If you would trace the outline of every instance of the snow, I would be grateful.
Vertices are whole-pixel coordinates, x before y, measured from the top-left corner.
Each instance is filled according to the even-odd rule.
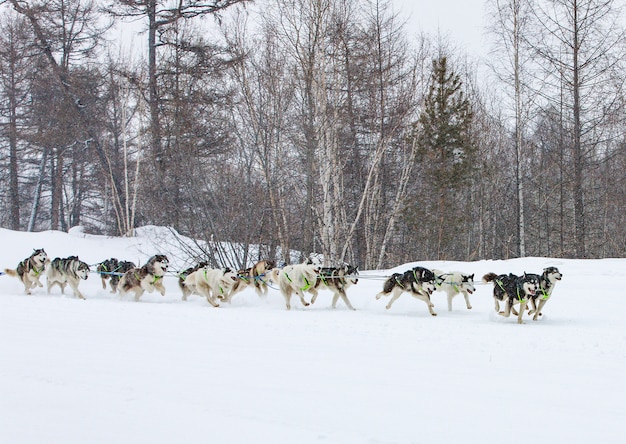
[[[166,295],[145,294],[139,302],[104,291],[95,272],[80,287],[88,300],[81,301],[55,287],[50,295],[40,287],[27,297],[18,279],[0,275],[0,443],[9,443],[357,443],[621,443],[626,441],[626,297],[626,259],[582,260],[528,258],[505,261],[453,262],[423,262],[399,265],[391,270],[364,271],[358,284],[347,291],[356,311],[348,310],[341,301],[333,311],[330,292],[322,292],[315,305],[305,308],[295,298],[292,311],[287,311],[278,290],[272,289],[265,301],[249,289],[234,297],[232,304],[215,309],[196,295],[183,303],[174,275],[165,277]],[[486,272],[541,272],[546,266],[557,266],[564,275],[538,321],[526,317],[524,326],[494,313],[491,285],[479,285],[471,300],[474,309],[468,311],[459,295],[448,313],[444,292],[434,294],[436,317],[429,316],[425,303],[405,294],[387,312],[385,299],[374,300],[382,285],[380,277],[418,265],[474,273],[478,281]],[[112,256],[141,263],[165,245],[175,259],[173,269],[186,265],[165,239],[169,230],[151,228],[130,239],[88,235],[81,231],[28,233],[0,229],[3,268],[13,268],[35,248],[45,248],[51,258],[76,254],[90,265]]]

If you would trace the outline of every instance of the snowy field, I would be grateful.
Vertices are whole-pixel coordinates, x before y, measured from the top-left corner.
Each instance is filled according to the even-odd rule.
[[[356,311],[349,311],[341,301],[333,311],[330,292],[322,292],[314,306],[303,308],[296,298],[291,311],[285,310],[282,296],[274,289],[264,301],[250,289],[234,297],[232,304],[214,308],[196,295],[184,303],[174,275],[165,277],[166,295],[145,294],[138,303],[103,290],[96,273],[80,284],[87,300],[74,299],[69,288],[63,296],[56,286],[49,295],[39,287],[31,297],[23,294],[23,285],[14,277],[0,275],[0,443],[90,444],[99,443],[476,443],[625,443],[626,431],[626,259],[584,260],[530,258],[506,261],[454,262],[424,262],[398,265],[395,269],[364,272],[358,284],[347,291]],[[383,283],[374,277],[407,270],[415,265],[474,273],[478,281],[486,272],[541,272],[545,266],[557,266],[564,275],[543,311],[543,319],[518,325],[515,317],[503,318],[494,312],[491,285],[479,285],[471,299],[473,310],[467,310],[460,295],[453,301],[453,311],[448,312],[444,292],[433,295],[437,317],[429,316],[425,303],[404,294],[388,312],[385,300],[374,300]],[[59,232],[25,233],[0,229],[3,252],[0,268],[13,268],[36,248],[45,248],[50,258],[74,255],[91,265],[113,256],[141,263],[157,251],[174,256],[173,270],[184,265],[172,250],[158,251],[156,245],[167,246],[156,232],[143,231],[140,237],[127,239]]]

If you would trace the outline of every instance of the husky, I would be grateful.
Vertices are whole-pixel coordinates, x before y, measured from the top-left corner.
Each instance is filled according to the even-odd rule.
[[[110,258],[98,264],[96,269],[101,278],[102,288],[106,290],[106,281],[110,279],[109,283],[111,288],[111,293],[117,293],[117,287],[121,277],[128,271],[136,267],[135,263],[128,261],[120,261],[115,258]]]
[[[256,291],[259,297],[265,298],[267,296],[269,287],[267,282],[271,281],[271,272],[276,266],[276,262],[273,260],[263,260],[259,261],[251,267],[249,276]]]
[[[277,280],[281,292],[285,300],[287,310],[291,310],[291,297],[293,293],[299,296],[302,305],[306,307],[310,305],[304,298],[304,293],[310,289],[316,284],[321,267],[319,263],[308,260],[304,263],[293,265],[288,265],[282,268],[279,273],[273,274]]]
[[[384,282],[383,291],[376,295],[377,300],[384,296],[392,295],[391,299],[385,309],[390,309],[393,303],[406,291],[414,297],[423,301],[427,304],[429,312],[433,316],[437,315],[433,309],[433,305],[430,298],[435,289],[436,275],[430,270],[419,266],[401,273],[395,273]]]
[[[346,292],[347,288],[358,283],[358,267],[345,264],[339,267],[325,267],[321,268],[314,286],[310,287],[307,291],[313,295],[311,299],[311,304],[315,303],[318,295],[318,290],[325,288],[333,292],[332,308],[335,308],[339,298],[341,298],[349,309],[355,310],[348,298]]]
[[[468,275],[458,271],[454,271],[446,273],[440,270],[432,270],[436,277],[435,288],[436,291],[444,291],[447,295],[448,311],[452,311],[452,299],[459,294],[463,294],[467,309],[472,309],[469,299],[469,295],[475,291],[474,282],[474,274]]]
[[[187,296],[191,293],[187,293],[186,294],[187,290],[185,286],[185,282],[188,276],[192,273],[199,269],[204,267],[208,267],[208,262],[200,262],[194,266],[186,269],[182,271],[178,274],[178,283],[179,287],[183,293],[183,297],[182,300],[187,300]]]
[[[563,275],[556,267],[549,267],[544,269],[539,281],[540,285],[539,291],[535,295],[530,298],[529,303],[531,310],[529,311],[529,315],[533,315],[533,320],[537,320],[538,316],[542,315],[541,309],[550,298],[556,282],[561,280]],[[539,301],[537,305],[537,300]]]
[[[535,274],[524,273],[521,277],[511,273],[499,275],[492,272],[483,276],[483,282],[487,283],[494,282],[494,291],[493,295],[495,303],[495,309],[497,313],[508,318],[512,312],[517,315],[518,320],[518,324],[523,324],[522,317],[525,310],[528,299],[533,297],[539,289],[539,276]],[[504,311],[500,311],[499,301],[505,302],[505,307]],[[514,305],[520,303],[519,313],[514,309]]]
[[[16,270],[10,269],[6,269],[4,270],[7,275],[18,277],[24,285],[25,289],[25,294],[30,295],[33,288],[38,287],[43,287],[39,279],[41,274],[45,269],[47,265],[50,261],[44,249],[35,249],[34,251],[29,257],[18,263]]]
[[[80,299],[86,299],[78,288],[80,281],[87,279],[90,271],[89,265],[82,261],[76,256],[70,256],[66,258],[54,258],[46,270],[47,282],[47,292],[50,293],[51,289],[54,285],[58,285],[61,289],[62,294],[64,294],[65,288],[68,284],[73,291],[74,295]]]
[[[135,295],[135,301],[138,301],[145,291],[151,293],[156,289],[163,297],[165,294],[165,288],[162,281],[164,276],[167,271],[169,265],[169,261],[166,255],[158,254],[150,258],[143,267],[130,269],[123,275],[118,284],[118,289],[121,296],[132,291]]]
[[[219,307],[218,300],[223,300],[230,303],[230,292],[237,279],[237,274],[231,269],[227,267],[217,269],[204,266],[194,271],[187,276],[182,287],[183,293],[183,300],[187,300],[187,297],[192,294],[196,294],[206,297],[207,301],[215,307]]]

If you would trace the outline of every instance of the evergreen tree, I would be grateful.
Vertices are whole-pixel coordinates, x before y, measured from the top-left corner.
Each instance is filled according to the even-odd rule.
[[[469,183],[474,148],[471,137],[472,113],[470,103],[463,91],[463,84],[459,76],[450,69],[447,56],[441,56],[434,60],[429,89],[422,112],[419,118],[416,134],[418,147],[418,163],[422,165],[425,193],[421,196],[429,196],[429,199],[420,199],[413,211],[420,221],[420,230],[429,230],[427,238],[437,242],[431,246],[429,253],[436,254],[438,259],[457,257],[462,254],[461,248],[453,243],[465,213],[463,206],[468,204],[464,191]]]

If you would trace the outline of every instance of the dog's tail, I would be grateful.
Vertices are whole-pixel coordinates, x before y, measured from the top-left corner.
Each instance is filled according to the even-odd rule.
[[[4,273],[10,276],[17,277],[18,275],[16,270],[12,269],[6,269],[5,267],[4,272]]]
[[[384,282],[383,289],[383,293],[387,294],[391,292],[396,285],[401,285],[399,281],[399,278],[403,275],[400,273],[394,273],[393,275]]]
[[[485,274],[482,279],[484,283],[494,282],[498,275],[495,273],[492,272]]]

